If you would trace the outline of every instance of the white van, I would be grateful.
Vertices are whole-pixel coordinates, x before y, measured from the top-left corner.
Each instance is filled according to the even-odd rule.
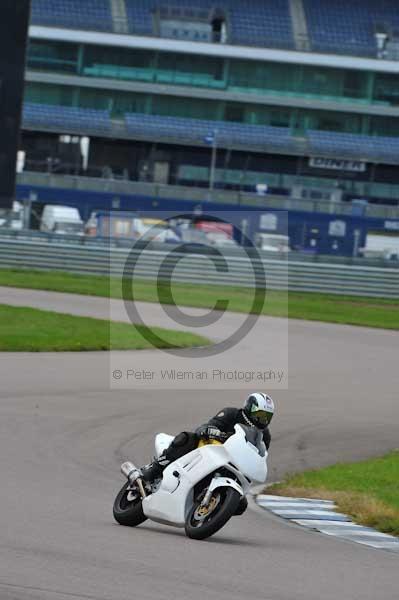
[[[257,233],[255,237],[255,245],[262,250],[270,252],[277,252],[288,253],[290,249],[289,244],[289,238],[287,235],[277,234],[261,233]]]
[[[0,219],[0,226],[8,229],[17,230],[22,230],[24,223],[23,219],[24,217],[23,205],[17,201],[13,201],[13,206],[11,210],[3,210]]]
[[[365,247],[359,249],[359,254],[366,258],[370,258],[383,259],[395,261],[399,260],[399,233],[392,232],[391,234],[387,233],[371,232],[367,234]]]
[[[73,207],[58,205],[46,205],[44,208],[41,219],[40,230],[42,231],[56,233],[58,234],[83,235],[84,231],[84,224],[77,208]]]

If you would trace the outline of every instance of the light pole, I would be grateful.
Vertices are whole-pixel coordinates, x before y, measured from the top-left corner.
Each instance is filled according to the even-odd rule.
[[[353,256],[355,259],[358,255],[359,249],[359,245],[361,232],[359,229],[355,229],[353,235],[354,239],[353,252]]]
[[[206,142],[212,145],[211,159],[209,181],[209,193],[208,200],[211,201],[212,199],[212,193],[214,188],[215,180],[216,169],[217,151],[217,139],[218,131],[216,128],[211,135],[209,135],[205,138]]]

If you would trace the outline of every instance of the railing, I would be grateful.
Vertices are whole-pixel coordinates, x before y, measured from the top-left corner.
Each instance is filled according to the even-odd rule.
[[[212,262],[212,258],[200,252],[187,254],[171,253],[166,250],[145,250],[94,245],[83,245],[52,242],[50,253],[48,241],[39,240],[35,241],[18,239],[0,236],[0,268],[23,268],[31,270],[56,270],[82,274],[119,276],[123,273],[128,257],[134,257],[137,261],[134,273],[135,278],[153,280],[159,276],[161,264],[163,268],[163,276],[178,282],[184,282],[214,285],[230,285],[244,287],[254,287],[256,274],[265,274],[267,289],[284,290],[399,299],[399,269],[362,266],[355,266],[287,260],[281,257],[272,259],[254,254],[251,260],[242,248],[235,255],[224,256],[228,270],[218,271],[216,267],[221,264],[222,258],[216,258],[216,266]],[[173,258],[183,258],[175,268]]]
[[[2,227],[0,231],[0,241],[4,240],[38,243],[49,245],[107,248],[132,248],[133,242],[132,238],[120,237],[107,237],[73,234],[63,234],[26,229],[16,230]],[[399,270],[399,262],[382,256],[368,257],[362,257],[326,255],[304,251],[290,250],[288,255],[257,249],[260,256],[266,260],[287,259],[291,262],[316,263],[323,263],[331,265],[342,265],[368,267],[373,267],[381,269],[391,268]],[[167,252],[176,247],[169,243],[164,243],[153,241],[151,247],[155,250]],[[242,254],[243,250],[240,246],[236,247],[233,246],[223,250],[223,255],[228,254],[234,257]],[[191,246],[185,242],[186,252],[199,253],[198,245]],[[207,250],[203,247],[202,251],[205,255]],[[138,241],[135,246],[139,246]]]

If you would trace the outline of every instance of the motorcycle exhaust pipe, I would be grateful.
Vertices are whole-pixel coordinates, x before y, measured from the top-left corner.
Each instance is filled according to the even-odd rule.
[[[139,472],[132,462],[126,461],[128,462],[124,462],[121,466],[121,472],[130,482],[133,478],[133,480],[139,476]]]
[[[135,467],[133,463],[127,461],[121,465],[121,472],[128,480],[131,484],[136,483],[143,499],[147,495],[141,478],[141,474],[139,470]]]

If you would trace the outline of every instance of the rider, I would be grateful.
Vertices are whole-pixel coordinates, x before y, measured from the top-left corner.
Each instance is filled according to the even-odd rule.
[[[182,432],[176,436],[168,448],[154,461],[141,469],[143,479],[149,483],[160,477],[165,467],[174,461],[196,448],[200,438],[213,439],[225,441],[230,434],[234,433],[234,427],[237,423],[257,428],[263,432],[263,440],[268,450],[271,440],[269,425],[274,413],[274,403],[271,397],[259,391],[248,396],[242,409],[231,407],[224,408],[214,417],[193,432]]]

